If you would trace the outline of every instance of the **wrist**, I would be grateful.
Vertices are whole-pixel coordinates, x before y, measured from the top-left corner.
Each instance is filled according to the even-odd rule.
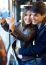
[[[9,27],[9,28],[13,33],[15,28],[14,24],[11,24]]]

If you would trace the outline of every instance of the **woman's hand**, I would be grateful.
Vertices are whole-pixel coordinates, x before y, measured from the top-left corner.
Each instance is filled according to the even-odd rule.
[[[13,24],[14,22],[14,17],[7,17],[6,20],[9,25]]]
[[[15,26],[16,25],[12,24],[9,26],[9,29],[13,32],[14,32]]]
[[[6,20],[9,25],[9,29],[13,32],[14,30],[14,26],[15,28],[14,23],[14,18],[12,17],[10,18],[9,16]]]

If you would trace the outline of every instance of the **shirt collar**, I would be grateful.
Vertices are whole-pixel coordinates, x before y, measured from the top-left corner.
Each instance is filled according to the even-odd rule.
[[[38,24],[37,26],[39,30],[41,26],[41,25],[42,24]]]

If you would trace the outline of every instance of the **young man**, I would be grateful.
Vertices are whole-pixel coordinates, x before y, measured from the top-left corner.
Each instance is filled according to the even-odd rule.
[[[37,62],[40,62],[39,65],[46,65],[46,5],[42,2],[37,2],[33,5],[32,10],[32,16],[31,14],[32,23],[37,25],[37,35],[35,40],[35,44],[37,44],[33,47],[34,51],[35,52],[37,53],[35,54],[39,54],[37,56],[42,58],[39,59],[41,60]],[[36,60],[38,60],[37,58]],[[35,48],[35,46],[36,46],[36,47]]]

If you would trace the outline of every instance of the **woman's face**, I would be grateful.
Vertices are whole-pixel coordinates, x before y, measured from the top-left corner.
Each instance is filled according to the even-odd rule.
[[[25,24],[30,24],[31,22],[31,11],[30,10],[26,12],[24,16],[24,20]]]

